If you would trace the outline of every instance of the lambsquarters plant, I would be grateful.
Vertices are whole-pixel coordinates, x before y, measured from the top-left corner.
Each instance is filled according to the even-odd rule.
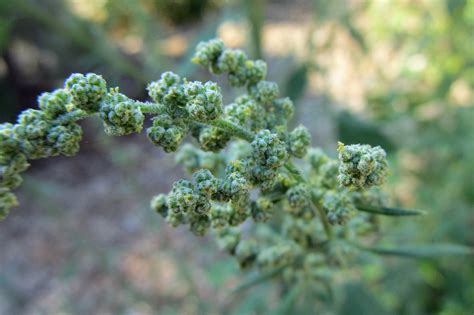
[[[225,74],[233,87],[244,87],[246,92],[224,107],[220,86],[213,82],[189,81],[172,72],[164,72],[160,79],[147,85],[151,102],[143,102],[131,99],[114,87],[109,89],[101,76],[93,73],[72,75],[66,80],[63,88],[42,94],[38,99],[39,109],[27,109],[20,114],[16,124],[6,123],[0,124],[0,216],[5,217],[11,207],[18,203],[12,191],[22,183],[21,173],[28,168],[30,160],[59,155],[73,156],[78,151],[82,133],[77,121],[97,114],[102,119],[105,132],[113,137],[142,132],[146,114],[151,116],[152,124],[145,132],[150,142],[168,152],[178,151],[176,157],[192,175],[189,179],[177,180],[168,194],[159,194],[151,199],[151,207],[172,226],[187,225],[192,233],[201,236],[212,230],[221,248],[234,256],[242,268],[256,266],[269,276],[278,276],[288,284],[325,281],[333,268],[338,268],[352,249],[364,249],[383,254],[398,252],[354,245],[354,240],[377,230],[375,215],[414,215],[420,212],[384,207],[384,195],[376,187],[383,183],[388,167],[385,150],[367,145],[338,145],[339,160],[330,159],[320,148],[311,148],[311,137],[307,128],[301,125],[289,131],[288,123],[294,112],[292,100],[279,96],[278,84],[265,80],[268,65],[262,60],[250,60],[243,51],[225,48],[219,39],[199,43],[193,61],[215,74]],[[422,256],[431,253],[466,252],[466,248],[444,246],[440,248],[406,249],[397,253]],[[191,135],[197,145],[181,144],[187,135]],[[252,221],[254,229],[248,228]]]

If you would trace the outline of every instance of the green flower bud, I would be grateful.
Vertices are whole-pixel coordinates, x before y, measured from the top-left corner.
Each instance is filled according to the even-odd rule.
[[[71,124],[54,126],[48,131],[47,138],[49,145],[52,149],[51,155],[55,155],[62,154],[68,156],[72,156],[76,154],[79,150],[79,144],[82,138],[82,128],[78,124],[74,123],[69,123]]]
[[[21,139],[18,134],[14,125],[10,123],[2,123],[0,126],[0,154],[5,153],[12,153],[16,152],[20,149],[21,143]]]
[[[20,153],[15,154],[13,153],[9,153],[5,154],[0,151],[0,177],[9,177],[16,174],[20,173],[26,170],[29,166],[26,156]]]
[[[247,181],[243,175],[239,172],[233,172],[231,173],[227,173],[224,179],[220,184],[219,191],[221,191],[230,198],[237,198],[240,196],[247,194],[249,189],[249,185]]]
[[[340,165],[339,166],[339,174],[338,178],[340,185],[347,187],[352,187],[360,189],[382,184],[387,174],[388,164],[385,151],[379,146],[373,148],[369,145],[362,145],[358,144],[354,145],[344,145],[343,143],[339,143],[338,148]]]
[[[190,228],[191,232],[197,236],[201,236],[205,235],[209,228],[211,224],[211,222],[208,216],[206,215],[195,214],[190,216]]]
[[[322,207],[326,210],[327,214],[328,221],[332,224],[345,224],[352,216],[356,210],[352,202],[348,196],[344,193],[332,191],[329,191],[325,193],[322,203]]]
[[[192,119],[201,122],[206,123],[216,119],[222,114],[223,108],[221,91],[219,86],[215,83],[209,81],[204,84],[200,82],[196,81],[185,84],[184,90],[188,99],[187,109]]]
[[[256,201],[252,203],[252,207],[251,211],[252,217],[255,222],[264,222],[269,220],[272,215],[273,215],[275,206],[273,202],[268,198],[264,197],[259,197]]]
[[[172,191],[168,194],[168,205],[170,209],[174,212],[190,212],[195,210],[198,200],[198,196],[194,192],[192,183],[183,179],[181,179],[176,182],[173,185]]]
[[[255,101],[247,95],[244,95],[237,98],[234,103],[229,104],[225,107],[224,111],[226,118],[234,123],[253,131],[259,130],[265,127],[265,120],[263,115],[261,114],[263,110]]]
[[[324,188],[327,189],[336,189],[338,185],[338,165],[336,161],[332,160],[328,160],[327,162],[320,166],[319,171],[319,185]]]
[[[12,189],[16,188],[21,185],[22,179],[19,174],[27,169],[29,165],[26,158],[24,154],[18,153],[18,154],[7,152],[9,153],[4,153],[0,151],[0,190],[5,189]]]
[[[231,210],[231,215],[228,223],[232,226],[237,226],[243,223],[251,214],[251,205],[250,200],[248,194],[240,195],[232,196],[232,200],[230,201],[228,205]]]
[[[244,269],[248,268],[252,266],[256,260],[259,249],[257,243],[253,240],[243,240],[241,241],[240,241],[235,250],[235,256],[238,261],[241,268]]]
[[[247,82],[251,85],[265,79],[267,72],[267,63],[262,60],[248,60],[246,61],[245,62],[245,69]]]
[[[65,85],[66,90],[71,94],[71,103],[78,108],[90,113],[95,112],[99,109],[99,103],[106,94],[107,93],[106,82],[101,76],[93,73],[89,73],[85,75],[77,73],[73,74],[66,80]]]
[[[230,139],[231,137],[227,132],[219,128],[212,126],[208,127],[205,127],[200,130],[199,135],[199,141],[201,148],[205,151],[209,151],[216,152],[222,150]]]
[[[294,245],[285,243],[276,245],[265,248],[259,253],[257,258],[257,262],[260,268],[265,269],[274,269],[278,268],[292,264],[294,257],[295,252]]]
[[[29,158],[34,159],[51,156],[53,149],[48,145],[46,137],[51,126],[51,122],[47,118],[46,114],[42,110],[27,109],[20,114],[18,118],[18,122],[14,127],[14,132],[21,141],[20,145],[22,150]]]
[[[186,219],[185,214],[181,212],[169,211],[168,212],[166,218],[166,222],[173,227],[176,227],[182,224],[186,223]]]
[[[244,72],[245,63],[248,59],[246,53],[241,50],[237,49],[224,49],[218,59],[218,67],[221,72],[233,73]]]
[[[249,87],[249,93],[258,103],[263,104],[272,104],[273,100],[277,98],[279,93],[279,89],[277,83],[268,81],[259,81],[258,83]]]
[[[2,169],[3,167],[0,166],[0,183],[0,187],[12,189],[19,187],[22,184],[23,180],[21,176],[15,173],[7,176],[1,174],[3,172]]]
[[[196,205],[194,209],[194,213],[198,214],[202,214],[202,215],[206,214],[210,211],[211,207],[211,203],[209,199],[206,196],[196,193],[197,200],[196,201]]]
[[[273,100],[273,106],[277,115],[281,121],[280,123],[285,122],[289,120],[293,117],[294,113],[294,105],[290,98],[286,97],[285,98],[281,98]]]
[[[147,86],[148,94],[155,102],[159,103],[163,103],[164,98],[168,92],[170,87],[177,86],[181,85],[181,80],[180,76],[172,72],[169,71],[162,73],[160,80],[152,82]]]
[[[181,82],[181,78],[172,72],[166,72],[161,75],[160,80],[152,82],[147,86],[148,93],[153,100],[157,103],[164,105],[168,114],[174,118],[186,118],[188,114],[186,107],[188,99],[186,94],[184,91],[184,86]]]
[[[163,113],[153,118],[153,122],[152,127],[147,128],[147,136],[150,141],[154,144],[162,147],[165,152],[175,152],[181,142],[187,133],[188,130],[185,124],[173,119],[167,114]]]
[[[239,159],[237,160],[230,160],[227,164],[226,168],[225,169],[225,174],[228,175],[235,173],[245,174],[248,172],[249,168],[249,161],[246,159]]]
[[[12,193],[7,190],[1,189],[0,187],[0,220],[3,220],[8,214],[11,208],[18,205],[18,202],[16,196]]]
[[[278,171],[274,168],[270,168],[265,166],[255,165],[250,171],[251,176],[251,180],[253,184],[260,185],[261,190],[267,191],[271,189],[275,186],[278,173]]]
[[[151,201],[150,203],[150,207],[156,212],[160,214],[161,216],[166,218],[168,214],[168,209],[167,196],[164,194],[159,194],[155,196],[154,196]]]
[[[54,119],[63,114],[68,113],[67,106],[71,100],[70,95],[67,90],[63,89],[58,89],[52,92],[46,92],[42,94],[38,97],[39,108],[46,114],[49,119]]]
[[[310,201],[311,195],[309,188],[304,184],[299,184],[290,188],[286,193],[286,194],[290,207],[297,209],[301,209],[309,206],[310,205]]]
[[[208,68],[210,72],[217,74],[221,72],[220,68],[217,65],[218,59],[222,53],[224,49],[224,44],[222,40],[218,39],[213,39],[206,42],[201,42],[197,45],[196,52],[193,58],[192,57],[192,62]]]
[[[234,254],[236,248],[240,241],[240,233],[238,229],[229,227],[225,227],[223,228],[215,229],[217,240],[218,245],[221,250]]]
[[[283,224],[283,229],[282,233],[285,238],[295,241],[296,243],[305,248],[310,248],[317,244],[323,242],[325,238],[324,230],[320,222],[316,220],[309,220],[301,218],[295,218],[287,216]]]
[[[211,209],[209,214],[211,222],[211,226],[214,228],[221,228],[226,227],[230,224],[229,223],[232,213],[232,209],[226,205],[212,205]]]
[[[318,148],[312,148],[308,150],[307,160],[308,160],[310,164],[312,169],[317,172],[321,166],[329,161],[329,157],[324,153],[322,149]]]
[[[307,154],[308,148],[311,143],[311,135],[306,127],[300,125],[294,129],[289,135],[288,141],[289,143],[289,147],[291,154],[298,158],[302,158]]]
[[[288,157],[286,148],[285,143],[280,140],[277,135],[272,133],[268,130],[262,130],[257,133],[254,139],[251,144],[253,149],[252,156],[259,165],[262,166],[276,169],[283,165],[286,161]]]
[[[231,86],[239,87],[247,84],[247,74],[245,65],[248,59],[247,55],[243,51],[236,49],[225,49],[222,53],[218,60],[218,64],[217,65],[221,73],[222,72],[228,72],[228,79]]]
[[[106,134],[117,136],[126,135],[135,132],[139,132],[143,129],[144,116],[139,107],[135,102],[117,91],[111,91],[103,100],[100,107],[100,116],[103,121]]]
[[[212,174],[209,170],[205,169],[203,169],[196,171],[193,175],[193,179],[195,183],[195,186],[197,190],[200,194],[209,198],[214,195],[217,191],[219,183],[218,181]]]

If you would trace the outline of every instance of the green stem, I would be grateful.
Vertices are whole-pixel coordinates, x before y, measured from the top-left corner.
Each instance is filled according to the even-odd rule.
[[[318,200],[318,199],[312,191],[311,193],[311,200],[314,206],[318,212],[326,234],[328,239],[329,240],[333,239],[333,235],[332,228],[327,218],[326,214],[320,204]],[[307,183],[306,181],[294,164],[289,160],[290,161],[286,162],[284,166],[297,181],[301,183]]]
[[[250,142],[253,141],[254,135],[253,133],[233,123],[228,121],[221,118],[220,118],[208,123],[211,125],[226,131],[235,136],[248,141]]]
[[[54,124],[58,125],[65,124],[72,122],[77,122],[75,121],[81,120],[88,117],[92,115],[81,110],[74,110],[72,111],[64,114],[55,119]]]
[[[135,104],[138,105],[143,113],[154,114],[159,114],[163,112],[164,110],[164,106],[161,104],[149,102],[144,102],[136,101]]]
[[[314,192],[311,192],[311,200],[314,206],[318,212],[320,218],[327,236],[328,240],[332,240],[333,238],[333,233],[332,228],[327,218],[326,214],[320,204]]]
[[[300,173],[299,171],[293,163],[289,160],[284,165],[284,166],[297,181],[301,183],[306,183],[305,179],[303,177]]]

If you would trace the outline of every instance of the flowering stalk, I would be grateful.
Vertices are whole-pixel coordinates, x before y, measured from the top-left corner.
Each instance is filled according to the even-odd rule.
[[[17,202],[12,190],[21,184],[21,173],[28,168],[30,160],[58,155],[72,156],[78,152],[83,129],[76,122],[92,115],[98,115],[103,122],[105,132],[113,137],[142,132],[146,114],[151,116],[152,125],[145,130],[149,141],[167,152],[177,152],[176,160],[183,164],[191,176],[176,182],[168,194],[161,193],[152,198],[150,206],[172,226],[186,225],[195,234],[201,236],[212,230],[220,247],[235,257],[242,269],[256,266],[264,271],[281,270],[280,279],[289,283],[313,281],[320,284],[323,275],[340,267],[353,251],[339,240],[349,237],[353,238],[373,232],[377,229],[373,214],[405,215],[409,213],[384,207],[385,195],[376,187],[384,182],[388,166],[383,148],[364,145],[338,145],[339,161],[329,158],[320,148],[311,148],[311,136],[307,128],[301,125],[289,131],[288,123],[294,112],[292,100],[279,97],[278,84],[265,80],[267,66],[263,60],[250,60],[242,50],[226,49],[220,39],[199,43],[193,61],[216,74],[226,74],[231,86],[244,87],[246,92],[224,107],[220,86],[213,82],[188,81],[172,72],[164,72],[160,79],[149,84],[147,88],[151,103],[133,100],[121,93],[118,88],[108,88],[104,78],[95,74],[72,74],[62,88],[38,97],[39,109],[28,109],[20,114],[16,124],[6,123],[0,125],[0,217],[4,217]],[[250,220],[254,222],[253,235],[243,235],[241,228],[243,223]],[[294,163],[296,158],[307,165],[303,176]],[[194,138],[195,146],[181,143],[188,134]]]

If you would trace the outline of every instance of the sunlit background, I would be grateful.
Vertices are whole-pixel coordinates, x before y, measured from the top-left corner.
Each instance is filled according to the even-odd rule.
[[[146,83],[157,79],[163,71],[171,70],[191,79],[212,80],[221,83],[227,102],[237,94],[227,83],[189,63],[197,42],[219,36],[229,47],[244,48],[253,58],[263,58],[269,63],[269,79],[278,82],[282,93],[295,100],[298,120],[311,129],[314,146],[322,146],[334,155],[336,142],[380,144],[388,151],[392,170],[386,189],[395,204],[426,210],[429,215],[412,220],[383,222],[386,243],[449,241],[474,246],[474,0],[245,0],[239,1],[205,0],[0,0],[0,121],[13,121],[20,110],[35,106],[38,94],[57,88],[71,72],[96,72],[133,98],[146,100]],[[231,294],[231,289],[246,277],[233,260],[219,252],[211,237],[198,239],[185,229],[173,229],[149,209],[149,199],[155,194],[168,191],[173,182],[184,175],[172,156],[149,144],[143,134],[118,138],[106,137],[98,121],[86,120],[80,154],[72,158],[59,157],[34,162],[19,193],[20,204],[0,226],[0,314],[269,314],[279,307],[279,288],[269,283],[241,294]],[[419,262],[393,259],[355,269],[348,279],[336,279],[339,292],[336,305],[320,314],[440,314],[445,315],[474,314],[474,261],[466,259],[453,258]],[[317,301],[303,309],[302,314],[315,314],[318,306]]]

